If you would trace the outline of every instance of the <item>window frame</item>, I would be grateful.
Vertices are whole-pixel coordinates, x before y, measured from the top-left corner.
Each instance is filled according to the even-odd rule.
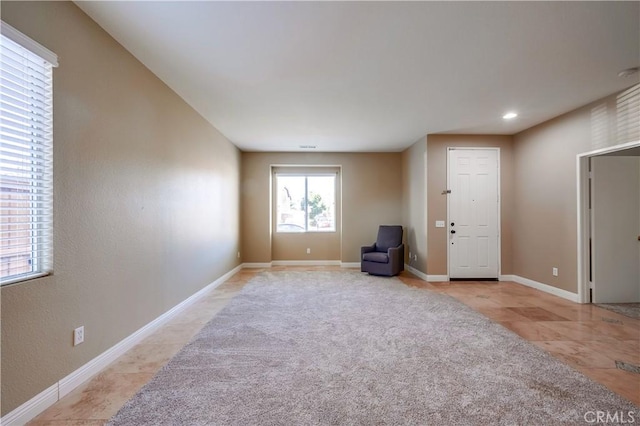
[[[16,268],[29,270],[0,276],[0,286],[15,284],[48,275],[53,272],[53,68],[58,66],[57,55],[4,22],[0,20],[0,31],[2,42],[0,69],[1,84],[0,91],[0,201],[0,216],[2,224],[0,235],[3,251],[8,250],[11,254],[0,256],[2,266],[11,264],[11,259],[27,258],[26,264]]]
[[[299,171],[300,167],[292,167],[291,171],[286,170],[286,166],[273,169],[273,232],[280,235],[303,234],[334,234],[339,232],[339,169],[332,167],[325,171],[301,168],[304,170]],[[278,201],[278,177],[300,177],[305,178],[305,183],[304,198],[306,203],[304,211],[305,225],[303,231],[286,231],[278,230],[278,214],[279,210]],[[333,228],[330,230],[321,230],[309,228],[308,201],[309,193],[308,182],[309,177],[333,177]]]

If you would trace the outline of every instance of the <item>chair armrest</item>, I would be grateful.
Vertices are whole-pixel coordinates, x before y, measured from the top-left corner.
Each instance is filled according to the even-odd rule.
[[[362,261],[362,257],[365,253],[374,252],[376,249],[376,245],[375,243],[369,246],[362,246],[361,249],[361,259]]]
[[[403,264],[404,262],[404,244],[401,244],[400,246],[394,247],[389,248],[387,253],[389,257],[390,263],[399,264]]]

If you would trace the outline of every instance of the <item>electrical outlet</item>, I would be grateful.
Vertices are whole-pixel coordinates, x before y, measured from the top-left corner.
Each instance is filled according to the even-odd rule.
[[[413,260],[416,261],[417,261],[417,256],[415,253],[414,256]]]
[[[409,251],[409,258],[410,260],[413,259],[412,253]]]
[[[553,276],[556,276],[557,278],[558,274],[558,268],[554,267],[553,266],[552,271]]]
[[[240,257],[240,253],[238,250],[237,255],[238,260]]]
[[[311,253],[311,249],[309,248],[307,248],[306,251],[307,254],[310,254]]]
[[[74,328],[74,332],[73,339],[74,337],[73,345],[76,346],[84,342],[84,326],[82,326],[75,329]]]

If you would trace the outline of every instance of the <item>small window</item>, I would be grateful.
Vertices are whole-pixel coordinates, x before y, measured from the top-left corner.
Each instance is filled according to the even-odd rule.
[[[0,75],[0,284],[7,284],[51,273],[52,252],[52,67],[58,63],[55,55],[2,21]]]
[[[301,232],[336,232],[336,175],[294,175],[276,174],[276,195],[277,199],[276,212],[276,232],[290,233]]]

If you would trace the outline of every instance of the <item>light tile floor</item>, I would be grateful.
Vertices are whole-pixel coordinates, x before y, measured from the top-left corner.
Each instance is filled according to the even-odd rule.
[[[511,282],[454,282],[428,283],[404,271],[399,278],[406,285],[449,295],[516,333],[582,373],[640,406],[640,374],[616,368],[616,360],[635,365],[640,365],[640,321],[591,305],[581,305]],[[36,426],[50,425],[85,426],[103,425],[129,399],[218,312],[241,290],[248,281],[262,270],[257,268],[240,271],[121,357],[102,372],[66,396],[28,424]],[[270,270],[342,270],[338,267],[275,267]]]

